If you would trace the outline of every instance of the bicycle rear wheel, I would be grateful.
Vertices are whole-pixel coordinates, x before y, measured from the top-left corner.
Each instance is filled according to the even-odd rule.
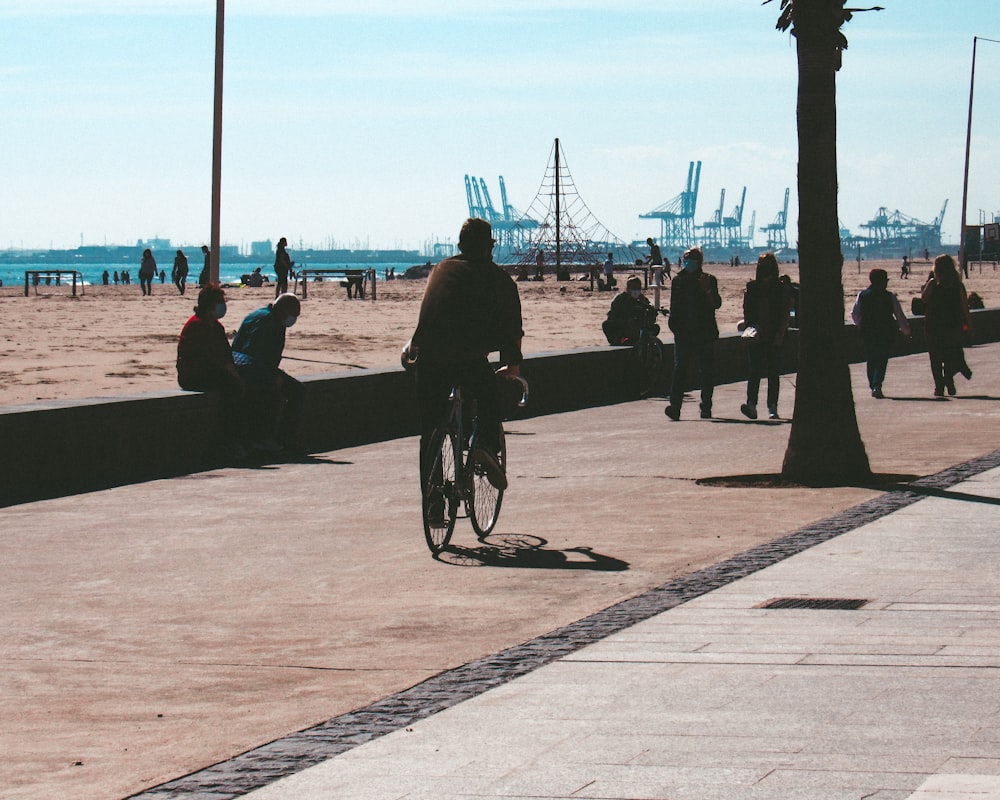
[[[426,455],[428,462],[425,466],[422,489],[422,507],[425,538],[430,551],[436,555],[447,547],[454,531],[461,492],[456,475],[461,455],[458,439],[454,431],[440,427],[432,435]]]
[[[499,516],[504,491],[495,487],[488,479],[482,467],[474,462],[469,465],[470,483],[467,499],[467,512],[474,530],[480,538],[489,534],[494,528]],[[499,448],[498,459],[501,466],[506,470],[506,453],[504,432],[501,425],[499,436]]]
[[[640,397],[644,398],[650,395],[658,385],[663,369],[663,346],[659,339],[654,336],[647,339],[638,354],[639,358],[639,381]]]

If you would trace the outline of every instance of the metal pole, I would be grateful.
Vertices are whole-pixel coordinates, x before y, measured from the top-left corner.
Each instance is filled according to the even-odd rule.
[[[973,37],[973,48],[969,98],[966,145],[964,167],[964,176],[962,202],[960,221],[960,236],[959,269],[964,272],[966,253],[966,220],[969,174],[973,102],[977,37]]]
[[[224,0],[217,0],[215,66],[212,183],[211,220],[211,250],[210,281],[218,283],[220,278],[221,180],[223,71],[224,29]]]
[[[559,138],[555,138],[555,199],[556,205],[555,209],[556,223],[556,273],[559,274],[561,262],[561,245],[560,192],[561,192],[560,181]]]

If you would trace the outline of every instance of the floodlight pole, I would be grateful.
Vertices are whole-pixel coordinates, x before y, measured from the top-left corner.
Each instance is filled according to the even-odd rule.
[[[974,36],[970,84],[968,114],[962,203],[960,222],[960,236],[959,269],[965,272],[966,256],[966,222],[970,161],[973,104],[977,42],[980,38],[989,42],[1000,43],[1000,40],[995,40]]]
[[[224,25],[224,0],[217,0],[215,61],[214,113],[213,136],[212,187],[211,216],[211,254],[210,281],[218,283],[220,278],[221,184],[222,128]]]

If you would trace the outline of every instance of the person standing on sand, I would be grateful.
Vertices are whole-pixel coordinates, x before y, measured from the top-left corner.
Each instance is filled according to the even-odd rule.
[[[963,339],[971,330],[971,317],[969,312],[966,291],[959,276],[954,259],[950,255],[942,254],[935,259],[932,274],[922,291],[922,298],[925,304],[925,327],[928,350],[934,382],[934,396],[943,397],[945,390],[952,396],[956,394],[954,375],[960,373],[968,380],[973,375],[964,358]]]
[[[878,400],[884,397],[882,388],[892,347],[896,338],[897,330],[907,337],[911,334],[908,321],[895,294],[887,290],[888,274],[885,270],[875,268],[869,272],[870,286],[859,293],[851,312],[852,320],[859,330],[866,351],[867,375],[872,396]]]
[[[151,296],[152,281],[157,272],[157,268],[155,260],[149,248],[143,251],[141,264],[139,270],[139,278],[143,296]]]
[[[276,285],[276,298],[288,292],[287,280],[293,264],[287,252],[287,241],[285,237],[281,237],[278,241],[274,266],[274,270],[277,278]]]
[[[699,247],[686,250],[682,257],[682,269],[672,280],[668,324],[674,335],[674,368],[671,382],[669,402],[664,411],[667,417],[675,421],[679,420],[684,396],[686,376],[693,357],[698,359],[701,376],[701,391],[700,414],[702,419],[711,418],[714,389],[714,345],[719,336],[715,313],[722,303],[716,278],[702,270],[703,254]]]
[[[175,255],[172,278],[180,294],[184,296],[186,287],[186,280],[189,270],[188,260],[182,250],[178,249]]]
[[[204,256],[204,262],[202,270],[199,275],[198,282],[198,286],[201,287],[207,286],[210,280],[211,268],[211,255],[210,250],[207,245],[202,245],[201,249]]]

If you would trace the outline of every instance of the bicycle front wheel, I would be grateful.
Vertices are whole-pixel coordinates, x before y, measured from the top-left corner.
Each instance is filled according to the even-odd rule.
[[[482,467],[474,462],[469,464],[470,480],[467,502],[467,509],[470,521],[477,535],[481,538],[489,534],[495,526],[498,519],[504,491],[495,487],[488,479]],[[498,461],[506,472],[506,452],[504,432],[501,425],[499,435],[499,446]]]
[[[657,337],[650,337],[644,344],[638,355],[640,360],[639,367],[640,397],[644,398],[650,395],[658,385],[663,369],[663,345]]]
[[[461,454],[458,439],[454,431],[440,427],[433,434],[425,456],[427,460],[423,474],[422,497],[423,524],[427,545],[435,556],[447,547],[454,531],[461,491],[457,477]]]

